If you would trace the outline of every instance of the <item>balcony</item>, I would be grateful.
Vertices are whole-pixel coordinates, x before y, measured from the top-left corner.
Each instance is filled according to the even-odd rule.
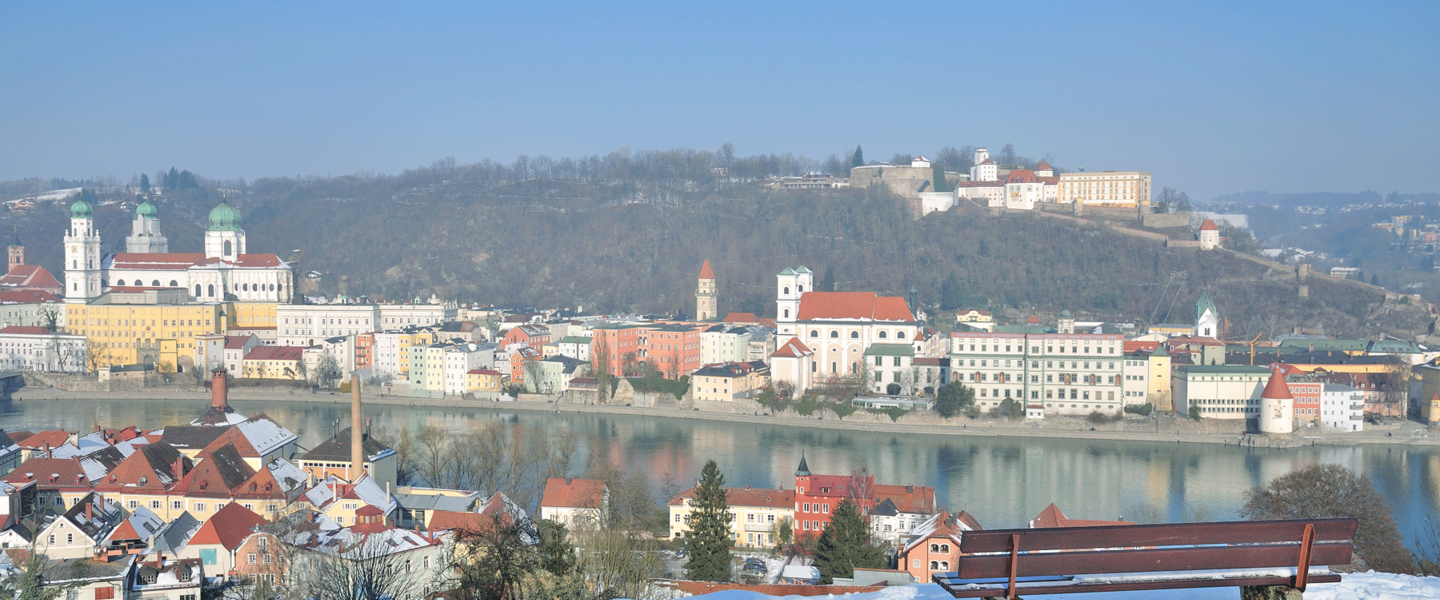
[[[1350,411],[1358,411],[1363,412],[1364,408],[1363,402],[1362,404],[1354,404],[1350,406]]]
[[[775,523],[742,523],[740,529],[745,532],[758,533],[774,533],[777,529]]]

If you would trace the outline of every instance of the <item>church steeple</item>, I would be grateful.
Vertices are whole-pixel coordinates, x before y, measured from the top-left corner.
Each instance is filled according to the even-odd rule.
[[[802,457],[796,472],[795,473],[795,477],[807,477],[811,476],[803,451],[802,452]]]
[[[16,227],[14,233],[13,242],[7,247],[8,263],[7,273],[13,271],[17,266],[21,266],[25,264],[24,252],[25,248],[18,237],[18,227]]]
[[[717,317],[717,299],[716,278],[709,261],[705,259],[699,275],[696,296],[697,300],[696,319],[700,321],[712,320]]]

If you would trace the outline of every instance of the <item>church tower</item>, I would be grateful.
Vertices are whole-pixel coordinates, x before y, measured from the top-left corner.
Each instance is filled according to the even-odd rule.
[[[7,247],[8,263],[7,274],[13,271],[17,266],[21,266],[25,264],[24,252],[25,248],[18,237],[18,227],[15,229],[13,242]]]
[[[132,234],[126,238],[126,252],[133,253],[168,253],[168,241],[160,232],[157,208],[147,199],[137,208],[132,226]]]
[[[1075,332],[1074,320],[1072,314],[1068,310],[1062,310],[1059,316],[1057,326],[1057,333],[1064,334],[1074,334]]]
[[[1196,305],[1195,327],[1192,333],[1193,337],[1204,337],[1218,340],[1221,334],[1220,327],[1220,315],[1214,302],[1206,291],[1202,293]]]
[[[205,253],[207,258],[234,262],[239,255],[246,253],[245,231],[240,227],[241,219],[239,211],[224,201],[209,212],[209,227],[205,235]]]
[[[94,225],[93,216],[93,207],[83,199],[78,199],[71,207],[71,226],[64,238],[65,256],[65,299],[67,303],[84,303],[100,295],[102,291],[100,244],[100,236]]]
[[[705,260],[699,275],[696,295],[697,299],[696,320],[703,321],[714,320],[717,316],[717,301],[718,297],[716,283],[716,279],[709,261]]]
[[[783,340],[796,335],[795,324],[798,318],[801,296],[807,291],[813,291],[813,273],[807,268],[802,266],[797,269],[787,268],[777,275],[777,306],[776,321],[778,332],[777,339]]]

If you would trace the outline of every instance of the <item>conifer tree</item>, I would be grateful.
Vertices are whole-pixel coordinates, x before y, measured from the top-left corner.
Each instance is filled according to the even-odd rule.
[[[852,163],[852,167],[857,167],[864,166],[865,164],[862,147],[858,145],[854,153]]]
[[[730,536],[730,523],[733,516],[729,510],[724,487],[724,478],[714,460],[709,460],[703,467],[690,518],[691,532],[684,540],[685,551],[691,556],[685,566],[685,578],[696,581],[728,581],[730,575],[732,558],[730,550],[733,542]]]
[[[835,291],[835,278],[832,266],[826,266],[825,274],[822,279],[819,291],[826,291],[831,292]]]
[[[831,584],[835,578],[852,578],[855,568],[881,568],[884,562],[879,549],[871,544],[868,526],[855,504],[846,498],[840,502],[832,513],[830,521],[823,531],[815,546],[815,565],[819,570],[823,583]]]

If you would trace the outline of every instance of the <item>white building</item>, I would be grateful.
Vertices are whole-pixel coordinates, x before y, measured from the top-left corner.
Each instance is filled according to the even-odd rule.
[[[488,369],[493,368],[495,344],[458,344],[445,349],[443,355],[443,391],[445,395],[461,396],[467,392],[467,373],[474,369]]]
[[[433,296],[428,303],[398,304],[379,304],[377,325],[374,329],[393,329],[411,326],[433,326],[456,320],[458,312],[458,305],[454,303],[443,303]]]
[[[1212,250],[1220,246],[1221,241],[1219,228],[1213,220],[1209,219],[1205,219],[1202,224],[1199,231],[1199,239],[1200,249],[1206,251]]]
[[[351,336],[375,331],[379,317],[378,305],[370,304],[306,304],[302,305],[280,304],[277,308],[277,329],[278,345],[307,347],[314,345],[327,338],[338,336]]]
[[[593,342],[593,338],[589,336],[567,336],[560,338],[552,338],[557,340],[558,354],[586,362],[590,362],[591,351]]]
[[[1196,303],[1196,321],[1192,335],[1196,337],[1215,339],[1219,339],[1222,333],[1221,318],[1217,307],[1206,290]]]
[[[1008,327],[997,328],[996,332],[956,332],[951,334],[951,378],[976,389],[976,406],[982,410],[997,408],[1007,399],[1024,404],[1026,418],[1043,418],[1048,414],[1085,415],[1095,412],[1111,415],[1120,413],[1125,403],[1123,371],[1123,338],[1118,334],[1075,334],[1067,311],[1062,313],[1060,333],[1011,332]]]
[[[1325,383],[1322,388],[1320,424],[1327,430],[1351,432],[1363,430],[1364,404],[1364,392],[1354,387],[1339,384]]]
[[[86,336],[52,332],[42,327],[11,326],[0,329],[0,370],[18,370],[48,372],[85,372],[87,368]]]
[[[1094,172],[1082,172],[1064,173],[1058,177],[1057,201],[1063,203],[1080,203],[1087,206],[1108,207],[1124,207],[1149,206],[1151,201],[1151,174],[1147,172],[1118,172],[1114,171]]]
[[[771,370],[772,384],[778,387],[788,387],[792,389],[794,397],[799,397],[813,385],[813,375],[816,370],[813,366],[813,352],[798,338],[791,337],[776,350],[769,358]]]
[[[132,225],[132,234],[125,239],[126,253],[168,253],[168,241],[160,232],[157,208],[147,199],[138,206]]]
[[[136,234],[126,241],[127,248],[145,248],[148,252],[123,252],[101,256],[101,237],[93,222],[93,208],[82,199],[71,205],[71,226],[64,237],[65,257],[65,290],[67,303],[85,303],[113,287],[165,287],[186,289],[195,300],[214,302],[227,300],[289,302],[293,296],[291,267],[274,254],[247,254],[245,231],[240,226],[239,210],[223,202],[210,212],[204,253],[170,253],[156,250],[168,249],[168,242],[159,233],[158,217],[148,202],[140,206],[147,214],[136,214]]]
[[[64,329],[66,325],[66,310],[58,298],[47,293],[38,291],[0,290],[0,327],[19,326],[48,326],[49,319],[54,318],[56,329]]]
[[[976,148],[973,159],[973,165],[970,169],[970,175],[969,180],[972,182],[993,182],[998,180],[998,166],[989,156],[987,148]]]
[[[1236,365],[1185,365],[1176,368],[1172,380],[1172,392],[1176,411],[1182,415],[1189,415],[1193,406],[1200,418],[1225,419],[1237,419],[1258,418],[1262,391],[1272,371],[1263,367]]]
[[[747,362],[749,353],[749,341],[751,337],[751,330],[746,327],[731,327],[721,324],[710,327],[700,333],[701,350],[700,355],[700,364],[711,364],[733,362]]]
[[[1142,405],[1148,402],[1147,397],[1150,369],[1146,353],[1138,352],[1125,355],[1122,364],[1122,395],[1124,399],[1124,405]]]
[[[882,297],[872,292],[813,292],[813,273],[803,266],[796,269],[787,268],[777,276],[777,315],[778,341],[798,336],[814,354],[811,365],[814,377],[842,377],[860,375],[864,350],[874,343],[899,343],[912,345],[917,352],[923,352],[923,340],[919,339],[919,325],[905,300],[899,297]]]

